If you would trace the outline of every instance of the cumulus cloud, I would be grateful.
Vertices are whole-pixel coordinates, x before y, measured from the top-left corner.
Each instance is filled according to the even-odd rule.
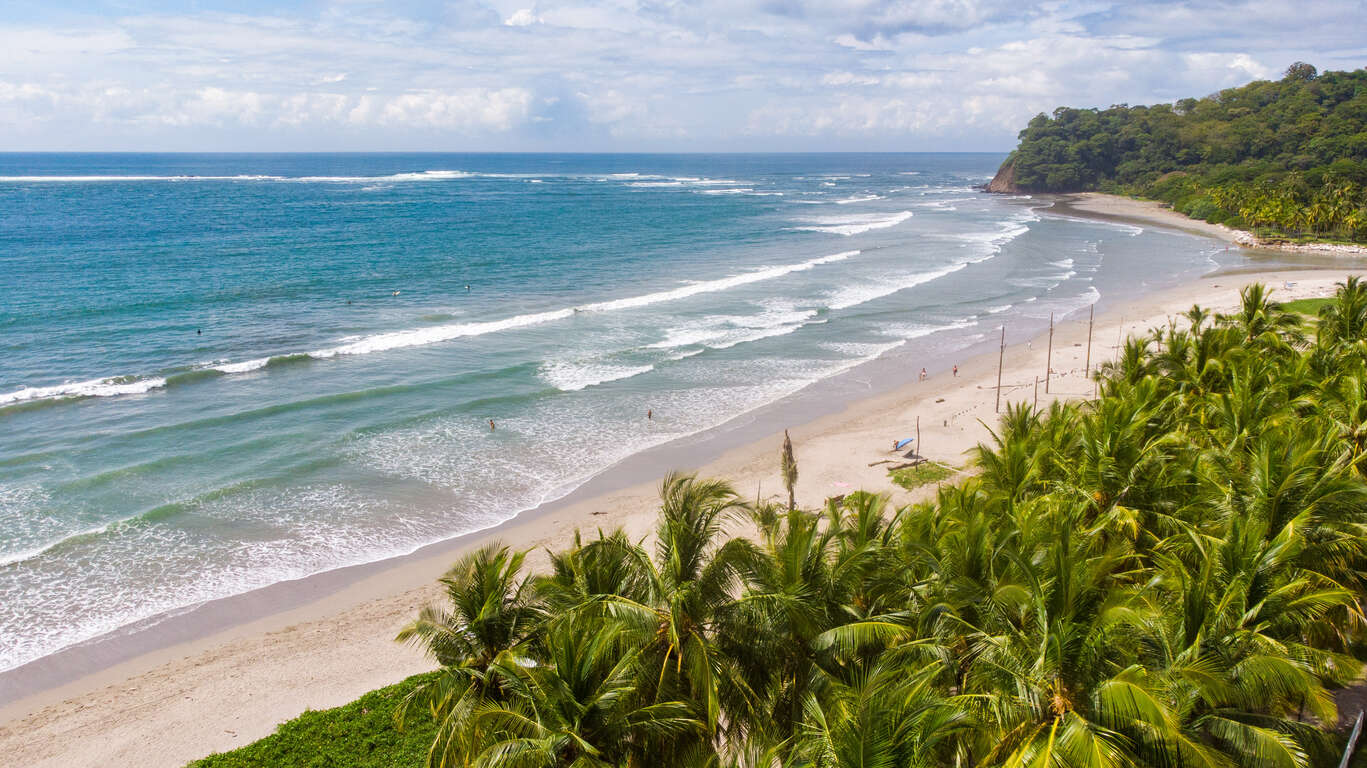
[[[13,149],[368,149],[1006,149],[1029,116],[1064,104],[1083,106],[1170,101],[1277,74],[1300,58],[1325,69],[1360,67],[1367,51],[1351,7],[1335,0],[1156,0],[1142,4],[1102,0],[696,0],[685,2],[614,0],[461,0],[397,5],[334,0],[251,15],[205,12],[74,16],[68,12],[0,28],[0,142]]]
[[[540,17],[536,15],[532,9],[524,8],[516,11],[504,20],[503,24],[507,26],[520,27],[529,26],[535,24],[541,23]]]

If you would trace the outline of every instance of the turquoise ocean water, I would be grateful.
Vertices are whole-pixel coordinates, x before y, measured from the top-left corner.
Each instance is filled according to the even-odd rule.
[[[1030,329],[1095,302],[1195,276],[1234,259],[1212,241],[1175,233],[1053,217],[1034,199],[976,193],[1003,157],[998,154],[633,156],[631,155],[0,155],[0,671],[142,619],[307,574],[410,552],[421,545],[496,524],[566,492],[625,456],[712,427],[881,355],[905,355],[919,365],[981,342],[1000,325]]]

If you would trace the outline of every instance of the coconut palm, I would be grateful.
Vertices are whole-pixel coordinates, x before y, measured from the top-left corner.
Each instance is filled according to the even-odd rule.
[[[1360,341],[1367,333],[1367,288],[1357,275],[1347,277],[1345,282],[1338,284],[1338,289],[1333,300],[1320,309],[1319,313],[1318,336],[1321,343],[1330,345]]]
[[[1246,341],[1251,341],[1265,334],[1291,342],[1302,342],[1305,336],[1300,317],[1271,299],[1271,292],[1262,283],[1254,283],[1242,289],[1240,305],[1236,312],[1220,316],[1219,320],[1226,325],[1238,329]]]
[[[447,603],[424,606],[417,617],[399,632],[396,641],[419,645],[442,666],[437,678],[414,689],[396,713],[400,726],[420,709],[439,722],[438,736],[428,761],[439,766],[453,765],[454,756],[468,747],[466,727],[469,713],[488,697],[499,698],[498,682],[490,676],[490,668],[498,658],[523,644],[538,630],[544,615],[531,594],[529,579],[521,573],[525,554],[494,543],[462,557],[441,579]]]
[[[508,696],[475,708],[469,718],[475,734],[465,754],[471,766],[488,767],[574,766],[581,768],[667,763],[664,756],[649,749],[671,739],[700,735],[705,730],[695,704],[683,701],[655,700],[641,689],[640,681],[649,675],[642,643],[647,639],[628,623],[572,615],[554,620],[547,627],[544,652],[533,658],[506,651],[491,668]]]
[[[856,492],[817,511],[786,504],[744,505],[727,484],[676,473],[662,483],[658,525],[649,541],[609,530],[550,555],[550,572],[531,581],[521,573],[523,555],[493,546],[464,558],[443,580],[446,602],[424,609],[400,637],[428,649],[443,671],[408,702],[441,721],[429,760],[438,765],[729,768],[952,765],[969,766],[1307,766],[1325,761],[1324,725],[1336,718],[1330,691],[1358,678],[1367,631],[1367,288],[1350,279],[1322,316],[1317,344],[1304,346],[1301,326],[1258,285],[1244,291],[1238,312],[1217,318],[1194,306],[1188,328],[1172,326],[1126,342],[1119,362],[1102,368],[1098,400],[1038,409],[1014,403],[971,457],[978,474],[939,488],[933,499],[896,509],[883,494]],[[1292,215],[1275,188],[1259,201],[1268,216]]]

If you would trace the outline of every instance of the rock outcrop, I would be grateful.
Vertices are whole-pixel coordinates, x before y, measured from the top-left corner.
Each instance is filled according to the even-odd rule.
[[[1014,194],[1020,191],[1015,183],[1015,166],[1014,159],[1008,159],[1001,167],[991,181],[986,185],[985,190],[990,193],[1005,193]]]

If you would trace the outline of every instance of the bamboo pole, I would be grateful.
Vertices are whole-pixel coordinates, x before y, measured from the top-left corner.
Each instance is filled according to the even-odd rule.
[[[995,412],[1000,413],[1000,404],[1002,369],[1004,357],[1005,337],[1005,329],[1003,324],[1001,330],[1001,339],[999,349],[999,365],[997,378],[996,395],[996,401]]]
[[[1050,393],[1050,382],[1052,351],[1052,344],[1054,336],[1054,315],[1051,311],[1049,334],[1048,349],[1046,359],[1046,364],[1045,387],[1046,394]]]
[[[1090,377],[1090,359],[1094,322],[1094,314],[1095,304],[1089,308],[1089,326],[1087,344],[1085,370],[1085,375]]]

